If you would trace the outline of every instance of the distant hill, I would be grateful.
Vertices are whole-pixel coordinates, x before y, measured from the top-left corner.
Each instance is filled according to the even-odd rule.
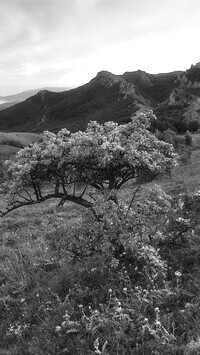
[[[42,90],[46,90],[54,92],[60,92],[65,91],[71,89],[68,87],[46,87],[44,88],[34,89],[21,92],[16,94],[5,96],[0,96],[0,110],[2,110],[9,107],[14,105],[20,102],[25,100],[30,97],[33,96]]]
[[[15,101],[5,102],[2,100],[0,102],[3,102],[1,103],[0,104],[0,111],[4,110],[5,109],[15,105],[15,104],[19,103],[19,101]]]
[[[158,118],[152,129],[157,129],[163,130],[169,128],[175,129],[179,132],[186,130],[194,123],[200,124],[200,64],[198,63],[187,70],[168,73],[154,74],[150,74],[140,70],[133,72],[126,72],[122,75],[115,75],[106,71],[99,72],[96,77],[86,84],[71,90],[59,92],[53,92],[49,90],[43,90],[28,98],[24,101],[13,106],[0,111],[0,130],[10,132],[32,132],[39,133],[45,130],[50,130],[55,132],[64,127],[72,131],[72,132],[85,129],[87,124],[91,120],[96,120],[102,123],[108,121],[112,120],[119,123],[128,122],[132,114],[137,111],[143,109],[152,109],[156,114]],[[17,97],[26,97],[21,94]],[[9,99],[16,99],[13,96]]]

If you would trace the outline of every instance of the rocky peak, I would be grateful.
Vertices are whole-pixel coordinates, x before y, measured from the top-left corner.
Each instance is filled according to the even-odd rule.
[[[153,76],[151,74],[145,73],[147,72],[140,70],[136,70],[138,71],[130,72],[125,72],[123,75],[123,77],[127,80],[131,82],[137,86],[142,88],[145,87],[152,87],[153,83],[152,85]]]
[[[180,76],[180,83],[181,87],[200,87],[200,62],[199,62],[195,64],[197,65],[191,65],[191,67],[187,70],[186,70],[184,74]]]
[[[35,95],[42,97],[43,99],[45,95],[49,93],[49,91],[47,90],[41,90]]]
[[[99,71],[97,75],[93,80],[97,81],[98,82],[102,85],[108,87],[112,87],[114,84],[121,83],[122,80],[123,82],[123,78],[119,75],[112,74],[111,72],[105,71]]]
[[[105,71],[102,71],[97,74],[97,76],[91,81],[93,81],[97,82],[105,87],[110,88],[114,86],[115,85],[119,85],[119,87],[120,93],[127,97],[127,95],[137,95],[137,89],[135,85],[129,82],[127,82],[127,80],[120,75],[115,75],[109,72]]]

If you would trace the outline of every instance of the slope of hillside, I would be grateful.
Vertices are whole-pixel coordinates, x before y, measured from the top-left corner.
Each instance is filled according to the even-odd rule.
[[[3,102],[3,99],[2,101],[3,103],[0,104],[0,111],[1,111],[17,104],[18,102],[18,101]]]
[[[18,147],[24,147],[30,144],[35,142],[39,139],[39,135],[34,133],[20,133],[16,132],[10,133],[6,133],[0,132],[0,145],[10,145]]]
[[[37,134],[33,133],[17,133],[19,132],[8,133],[0,132],[0,156],[4,155],[9,156],[10,154],[14,154],[20,149],[30,145],[31,144],[39,140],[40,138],[41,137]]]
[[[43,87],[45,88],[40,88],[29,90],[25,90],[27,91],[20,92],[16,94],[4,96],[0,96],[0,101],[9,102],[23,101],[30,97],[35,95],[40,91],[46,90],[48,91],[57,92],[61,92],[66,91],[70,89],[69,87]]]
[[[46,88],[35,89],[24,91],[16,94],[5,96],[0,96],[0,111],[10,107],[27,99],[32,96],[36,95],[38,92],[46,90],[48,91],[57,92],[61,92],[66,91],[70,89],[69,87],[44,87]]]

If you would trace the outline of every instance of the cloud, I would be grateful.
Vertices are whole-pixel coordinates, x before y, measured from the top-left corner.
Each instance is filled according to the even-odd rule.
[[[111,68],[113,72],[118,71],[125,67],[130,70],[135,70],[141,62],[141,70],[144,63],[148,68],[150,59],[157,62],[156,57],[162,58],[159,52],[161,46],[164,53],[169,53],[172,46],[176,59],[184,61],[177,49],[175,40],[179,41],[181,33],[189,33],[193,41],[200,29],[199,15],[200,11],[200,1],[194,0],[108,0],[0,0],[0,12],[1,16],[0,27],[0,80],[7,78],[7,85],[10,80],[10,90],[14,90],[23,79],[25,86],[35,84],[41,85],[42,80],[55,81],[58,74],[57,81],[70,80],[69,85],[77,85],[93,75],[99,68],[104,69]],[[145,53],[145,45],[148,50],[154,49],[151,55]],[[197,45],[192,51],[198,56]],[[164,61],[167,70],[168,59],[166,57]],[[192,56],[187,55],[188,60]],[[187,51],[187,42],[185,46]]]

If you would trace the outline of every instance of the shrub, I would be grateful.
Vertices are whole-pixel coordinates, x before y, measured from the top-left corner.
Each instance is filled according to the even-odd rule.
[[[7,210],[2,211],[2,215],[20,207],[42,202],[52,198],[58,198],[61,204],[68,200],[88,208],[92,207],[96,194],[106,193],[115,195],[124,184],[131,179],[136,179],[143,171],[148,172],[153,176],[170,171],[176,165],[176,155],[171,145],[160,141],[148,131],[149,123],[149,117],[152,113],[143,113],[139,112],[128,124],[120,125],[111,121],[101,125],[96,122],[91,122],[85,132],[71,133],[65,129],[61,130],[57,135],[48,132],[44,133],[42,141],[20,151],[16,156],[16,160],[8,165],[8,170],[12,177],[11,181],[4,185],[7,196]]]
[[[188,127],[188,130],[192,132],[194,132],[198,131],[198,130],[200,126],[200,125],[199,121],[194,121],[190,122],[190,123]]]

